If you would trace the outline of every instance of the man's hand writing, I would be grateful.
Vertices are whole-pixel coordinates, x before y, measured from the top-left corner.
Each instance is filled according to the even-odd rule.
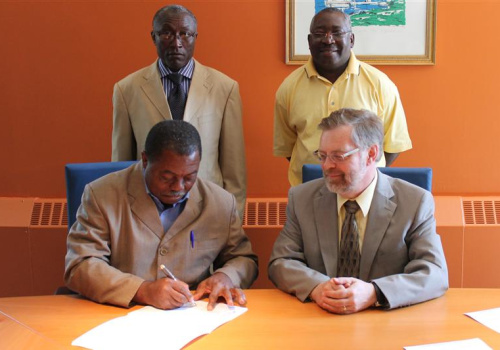
[[[150,305],[160,309],[170,309],[177,308],[188,302],[193,302],[194,300],[190,292],[187,284],[181,281],[175,281],[169,278],[163,278],[152,282],[150,281],[144,281],[139,288],[132,300],[140,304]]]

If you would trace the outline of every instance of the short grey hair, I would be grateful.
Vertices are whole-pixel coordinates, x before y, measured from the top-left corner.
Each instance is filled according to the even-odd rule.
[[[384,128],[381,120],[376,114],[371,111],[363,109],[356,110],[358,109],[343,108],[333,112],[327,117],[323,118],[318,127],[320,130],[325,131],[331,130],[341,126],[352,126],[351,140],[361,149],[367,149],[376,143],[379,147],[379,153],[376,160],[379,161],[382,156],[383,148]]]
[[[192,18],[195,24],[196,29],[197,31],[197,20],[194,14],[189,10],[183,6],[174,4],[172,5],[168,5],[161,8],[154,15],[152,24],[154,30],[155,26],[160,25],[160,21],[165,15],[170,14],[185,14]]]

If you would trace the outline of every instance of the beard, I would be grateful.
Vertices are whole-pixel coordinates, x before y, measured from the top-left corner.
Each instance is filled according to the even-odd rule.
[[[360,162],[359,169],[350,169],[346,172],[343,172],[338,169],[329,169],[324,172],[324,177],[326,186],[329,191],[335,193],[342,195],[355,191],[364,178],[367,171],[367,167],[365,163]],[[340,175],[332,179],[328,176],[332,174]]]

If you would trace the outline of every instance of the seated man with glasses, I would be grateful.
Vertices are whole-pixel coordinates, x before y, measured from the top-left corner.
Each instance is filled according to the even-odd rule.
[[[448,289],[448,272],[440,238],[436,231],[433,199],[431,193],[405,181],[387,176],[377,170],[377,163],[381,158],[384,129],[379,117],[367,110],[341,109],[332,113],[318,125],[321,132],[319,148],[315,153],[322,166],[324,178],[311,181],[292,188],[289,192],[287,211],[287,220],[275,243],[268,267],[269,277],[279,289],[295,295],[302,301],[311,300],[327,311],[338,314],[350,314],[372,307],[391,309],[410,305],[441,296]]]
[[[174,119],[187,121],[196,127],[200,134],[204,151],[204,157],[200,164],[199,175],[202,179],[210,180],[231,193],[236,197],[240,217],[243,213],[246,196],[246,168],[242,122],[242,109],[238,83],[217,70],[205,66],[193,58],[197,36],[197,20],[193,13],[180,5],[169,5],[158,10],[154,16],[151,37],[157,51],[158,59],[152,64],[131,74],[115,84],[113,98],[112,160],[119,161],[140,159],[142,149],[148,132],[155,124],[163,120]]]
[[[317,146],[320,134],[316,127],[323,117],[340,108],[359,108],[371,110],[380,117],[384,125],[384,146],[378,166],[390,166],[400,152],[406,151],[412,147],[407,128],[405,116],[397,88],[384,73],[365,63],[357,60],[352,50],[355,41],[349,16],[334,8],[325,8],[314,16],[311,22],[308,41],[311,57],[306,64],[293,72],[285,79],[276,94],[274,117],[274,147],[273,154],[278,157],[286,157],[290,161],[288,173],[289,183],[293,186],[302,183],[302,168],[304,164],[318,162],[312,153]]]

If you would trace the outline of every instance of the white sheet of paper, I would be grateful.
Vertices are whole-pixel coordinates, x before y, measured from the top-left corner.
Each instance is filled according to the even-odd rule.
[[[447,342],[431,344],[414,346],[409,346],[403,348],[406,350],[493,350],[485,342],[478,338],[456,341]]]
[[[124,349],[180,349],[192,340],[202,335],[211,333],[214,329],[246,312],[247,308],[235,306],[230,308],[225,304],[220,303],[211,311],[207,311],[207,301],[197,301],[195,307],[187,307],[171,310],[161,310],[148,306],[131,312],[127,315],[113,319],[102,324],[87,332],[73,341],[72,345],[95,350]]]
[[[500,308],[490,309],[486,310],[467,313],[464,314],[468,316],[487,327],[499,333],[500,333]]]

